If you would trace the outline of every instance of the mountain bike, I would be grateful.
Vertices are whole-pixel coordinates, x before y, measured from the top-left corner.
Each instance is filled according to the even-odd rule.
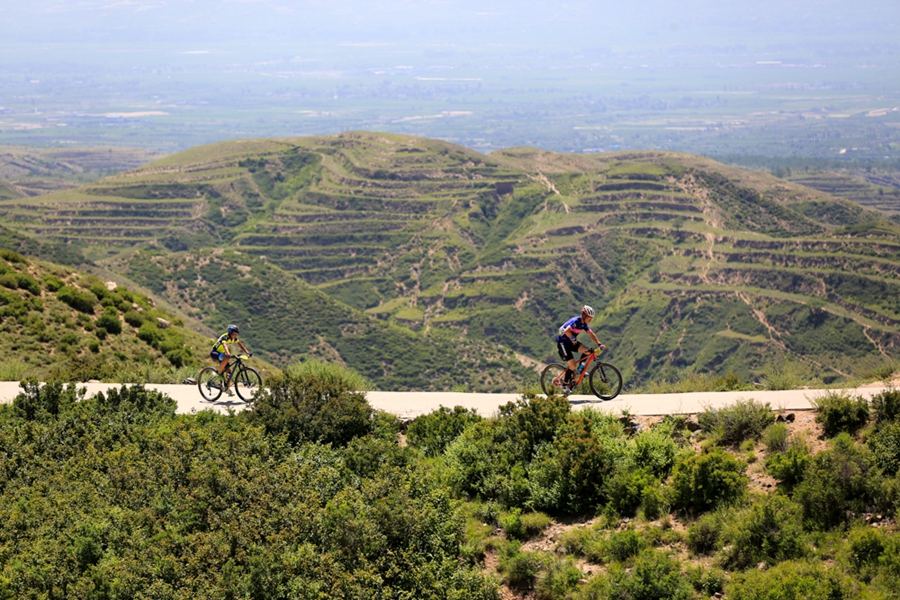
[[[572,388],[577,387],[588,372],[591,391],[602,400],[612,400],[620,393],[622,386],[622,378],[620,372],[615,366],[597,360],[602,352],[607,348],[604,344],[582,356],[578,363],[573,381]],[[547,366],[541,374],[541,385],[545,394],[549,395],[553,393],[568,395],[569,391],[564,382],[566,364],[554,363]],[[591,369],[591,365],[596,360],[595,366]]]
[[[262,378],[258,371],[242,363],[250,357],[245,354],[240,355],[232,355],[232,361],[223,373],[219,374],[215,367],[208,367],[201,369],[197,379],[198,388],[202,397],[209,402],[216,402],[232,381],[238,396],[245,402],[251,402],[262,389]]]

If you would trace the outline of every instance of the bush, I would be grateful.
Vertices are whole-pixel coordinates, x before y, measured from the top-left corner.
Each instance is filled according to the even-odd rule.
[[[736,446],[748,439],[756,440],[762,435],[763,431],[775,421],[775,416],[768,403],[761,403],[749,398],[749,400],[740,400],[733,405],[717,409],[708,408],[697,417],[701,429],[710,434],[717,444]]]
[[[774,453],[767,456],[766,461],[766,467],[768,471],[775,479],[779,480],[784,489],[789,492],[795,488],[804,478],[807,468],[813,459],[804,441],[789,444],[787,451],[783,453]]]
[[[580,581],[584,576],[582,572],[570,557],[547,561],[546,569],[540,576],[535,587],[535,595],[538,600],[560,600],[568,597],[569,593],[575,589]]]
[[[705,515],[700,518],[692,525],[688,529],[686,544],[689,550],[696,555],[706,555],[711,554],[718,549],[723,527],[720,516],[714,513]]]
[[[0,275],[0,286],[2,286],[13,290],[18,289],[18,279],[14,273],[4,273]]]
[[[766,570],[751,570],[733,575],[731,580],[725,586],[725,596],[730,600],[759,600],[763,599],[782,600],[838,599],[848,597],[848,587],[837,570],[832,570],[818,562],[787,561]]]
[[[500,525],[511,539],[526,540],[538,536],[544,529],[550,525],[551,521],[550,517],[543,513],[537,512],[527,513],[523,515],[520,508],[514,508],[506,513],[501,513],[498,520]]]
[[[271,379],[264,390],[253,399],[252,410],[241,413],[253,423],[262,425],[271,435],[286,435],[289,442],[295,444],[306,441],[344,445],[354,438],[371,432],[373,410],[366,400],[364,394],[349,390],[340,378],[321,378],[315,375],[301,378],[296,377],[286,371],[282,376]]]
[[[64,286],[63,281],[56,277],[50,274],[46,274],[42,276],[41,280],[46,290],[54,293]]]
[[[613,472],[613,456],[591,431],[591,418],[581,413],[571,413],[560,427],[555,440],[542,446],[532,462],[527,466],[528,482],[532,504],[537,508],[577,513],[597,504],[603,499],[602,489],[607,476]]]
[[[675,423],[662,423],[655,426],[651,430],[642,432],[633,437],[633,447],[631,453],[631,459],[633,463],[649,470],[651,474],[660,479],[665,479],[670,473],[680,449],[679,445],[672,436],[680,431],[675,429]]]
[[[896,420],[900,414],[900,390],[894,389],[888,389],[872,397],[871,403],[871,407],[875,417],[876,424],[880,424]]]
[[[528,589],[533,588],[543,564],[542,558],[538,553],[525,551],[521,551],[521,545],[517,542],[510,542],[501,547],[498,570],[504,577],[505,582],[512,587]]]
[[[707,569],[702,567],[688,568],[688,579],[695,590],[705,597],[713,597],[722,592],[726,579],[726,575],[722,570],[713,568]]]
[[[95,305],[97,301],[95,296],[90,293],[81,291],[71,286],[63,286],[57,290],[57,298],[61,301],[67,304],[74,309],[85,314],[93,314]]]
[[[8,263],[28,264],[28,261],[21,255],[11,250],[5,249],[0,249],[0,258]]]
[[[335,384],[349,391],[364,392],[374,390],[374,384],[349,366],[339,365],[318,360],[305,360],[296,362],[286,367],[285,371],[295,379],[305,379],[314,377],[320,380],[334,380]]]
[[[732,569],[743,569],[763,562],[770,565],[783,561],[802,557],[805,553],[805,546],[800,507],[782,495],[774,494],[757,503],[740,517],[726,532],[726,539],[731,544],[723,562],[725,566]]]
[[[451,410],[443,406],[428,414],[419,416],[409,424],[407,432],[407,440],[410,446],[420,449],[428,456],[436,456],[442,454],[448,445],[456,439],[466,428],[482,419],[474,409],[468,409],[458,406]]]
[[[108,334],[116,335],[122,332],[122,327],[118,312],[114,309],[106,309],[102,315],[97,319],[96,323],[99,328],[104,328]]]
[[[687,580],[681,575],[679,563],[662,551],[647,549],[640,553],[635,560],[633,568],[629,571],[620,568],[612,569],[610,573],[610,600],[686,600],[693,597],[693,591]]]
[[[41,293],[41,287],[38,281],[30,275],[26,273],[17,273],[15,277],[19,288],[27,291],[34,296],[39,296]]]
[[[872,436],[868,439],[867,444],[873,455],[875,465],[888,475],[895,475],[900,469],[900,422],[890,420],[878,428]]]
[[[608,560],[620,562],[624,562],[633,557],[637,556],[647,545],[646,541],[637,533],[629,529],[621,531],[613,531],[605,542],[605,553]]]
[[[816,421],[822,425],[826,436],[833,437],[842,432],[853,433],[865,424],[869,417],[869,407],[868,402],[863,396],[852,397],[848,394],[832,392],[824,396],[813,400],[812,402],[817,412]]]
[[[743,498],[748,480],[744,475],[745,465],[721,449],[715,448],[706,454],[685,456],[676,463],[670,487],[673,507],[694,514],[704,512],[719,506],[735,502]]]
[[[860,514],[873,507],[881,485],[881,480],[871,468],[871,459],[866,446],[857,446],[847,432],[835,438],[830,449],[812,457],[804,478],[797,486],[793,495],[803,508],[803,517],[810,526],[828,528],[843,524],[851,517],[851,513]]]
[[[134,310],[130,310],[124,313],[124,318],[125,322],[134,327],[139,328],[141,327],[145,320],[142,314]]]
[[[72,406],[84,396],[84,391],[77,391],[75,385],[64,386],[60,383],[47,383],[42,385],[34,380],[20,382],[21,391],[13,400],[13,412],[19,417],[29,421],[44,420],[55,417]]]
[[[618,468],[606,482],[604,490],[610,506],[619,516],[630,517],[634,515],[642,503],[645,489],[658,486],[658,482],[654,476],[646,470],[641,468]]]
[[[861,574],[877,566],[880,558],[885,550],[885,535],[878,529],[864,526],[853,529],[849,536],[849,556],[852,567]]]
[[[768,454],[777,453],[782,453],[787,450],[790,433],[786,423],[774,423],[766,429],[763,435],[763,443],[766,448]]]

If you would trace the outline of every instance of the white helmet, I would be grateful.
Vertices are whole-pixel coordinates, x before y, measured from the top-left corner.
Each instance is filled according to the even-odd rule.
[[[595,316],[595,312],[593,308],[587,305],[583,305],[582,311],[583,315],[590,317],[594,317]]]

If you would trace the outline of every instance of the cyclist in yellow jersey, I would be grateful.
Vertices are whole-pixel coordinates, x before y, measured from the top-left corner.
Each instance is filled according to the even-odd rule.
[[[238,344],[243,352],[249,355],[251,354],[238,338],[239,332],[239,327],[234,324],[230,324],[226,332],[218,338],[210,352],[211,359],[219,362],[218,371],[220,375],[227,369],[231,354],[228,348],[228,344]],[[226,386],[225,392],[231,395],[230,391]]]

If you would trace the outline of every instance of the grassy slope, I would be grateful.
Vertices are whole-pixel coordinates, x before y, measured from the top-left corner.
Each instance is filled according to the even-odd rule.
[[[4,250],[0,256],[0,328],[4,341],[4,358],[0,373],[1,380],[15,380],[27,377],[56,380],[158,381],[175,383],[195,374],[211,343],[209,337],[186,328],[179,319],[157,306],[159,301],[121,286],[110,292],[100,279],[66,267],[37,259],[29,258]],[[77,309],[66,302],[64,290],[74,290],[90,303]],[[115,326],[103,326],[109,319],[108,313],[121,330],[117,332]],[[167,321],[172,326],[160,330],[158,318]]]
[[[686,369],[723,373],[732,370],[745,380],[789,361],[805,375],[829,380],[861,373],[898,356],[900,246],[897,228],[877,213],[796,184],[689,155],[646,152],[566,156],[521,147],[485,156],[445,142],[384,134],[350,133],[330,137],[226,142],[197,148],[77,190],[0,203],[3,218],[46,239],[81,243],[87,255],[161,293],[184,310],[218,326],[254,306],[252,331],[277,362],[297,355],[328,356],[399,387],[440,387],[488,379],[487,389],[514,389],[524,376],[508,349],[533,360],[553,358],[551,336],[560,322],[586,301],[603,310],[598,329],[630,382],[676,377]],[[198,280],[175,274],[208,259],[213,246],[242,252],[212,257],[250,271],[253,286],[226,266],[219,284],[205,290]],[[408,345],[458,354],[463,361],[438,361],[447,372],[436,380],[415,369],[398,372],[383,365],[409,362]],[[289,294],[312,298],[312,285],[320,294],[294,311]],[[493,376],[477,372],[485,351],[491,354]],[[251,304],[264,290],[282,300]],[[215,297],[227,286],[245,287],[227,297]],[[436,358],[416,355],[412,362],[431,365]],[[359,330],[381,332],[360,337]]]

